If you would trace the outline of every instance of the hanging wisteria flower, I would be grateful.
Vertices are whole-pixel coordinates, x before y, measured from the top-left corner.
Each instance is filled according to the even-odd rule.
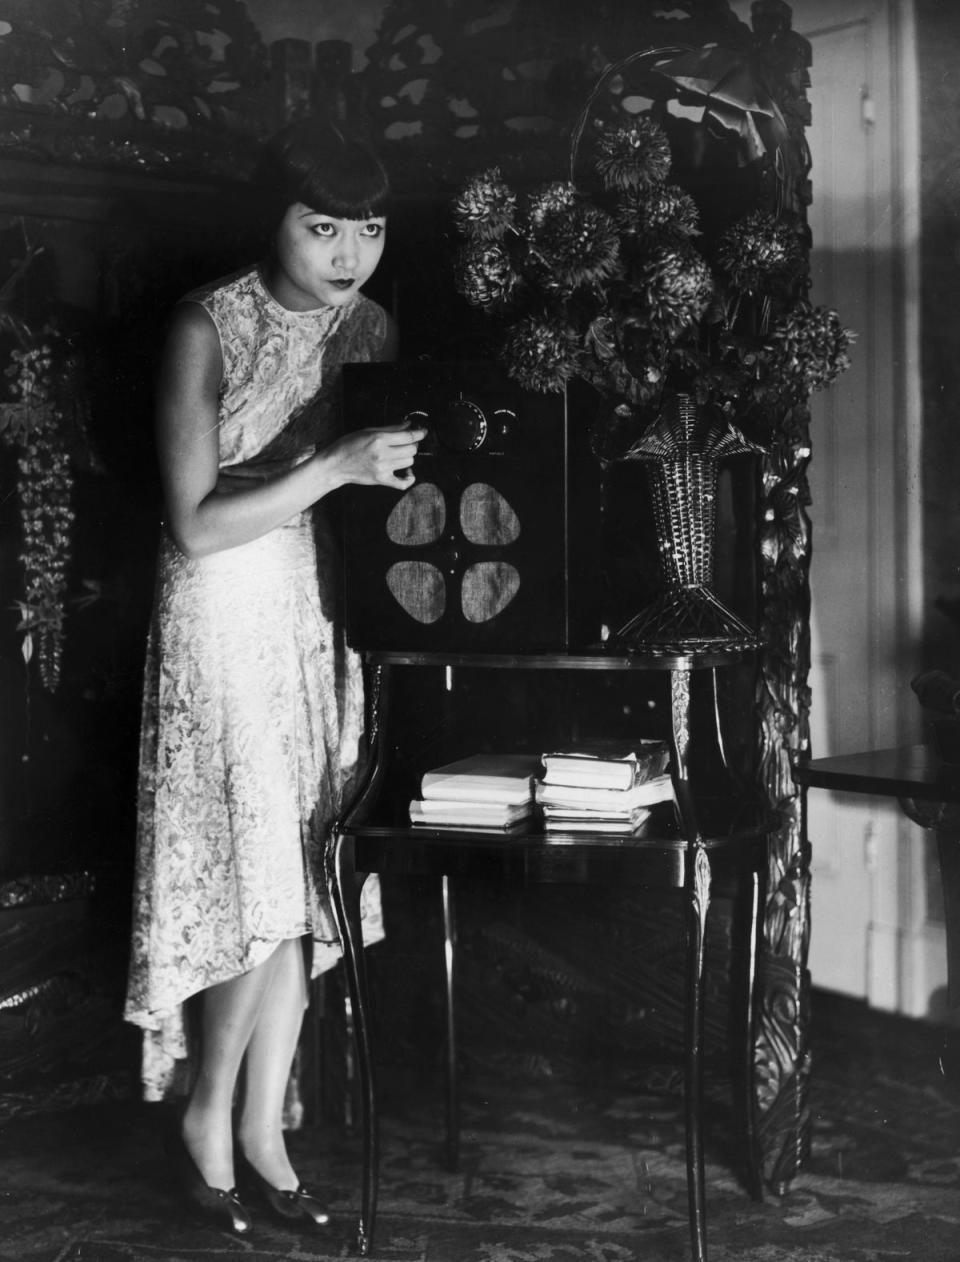
[[[24,599],[18,602],[21,618],[18,628],[25,636],[25,657],[30,658],[36,643],[41,682],[48,691],[55,691],[60,679],[68,565],[72,550],[70,534],[75,515],[71,505],[73,478],[68,457],[50,432],[36,434],[18,458],[18,493],[23,531],[23,541],[20,559],[25,575]]]
[[[701,317],[710,302],[714,288],[712,274],[704,258],[691,247],[659,248],[638,268],[635,284],[636,301],[650,323],[668,341],[674,340]]]
[[[830,384],[850,366],[849,350],[856,336],[843,325],[836,311],[803,304],[774,322],[763,352],[763,364],[773,381],[784,391],[789,391],[801,398]]]
[[[28,663],[36,652],[42,685],[53,692],[59,683],[67,586],[67,569],[72,554],[71,531],[75,516],[72,506],[73,472],[60,429],[61,416],[53,385],[53,353],[49,343],[41,343],[13,352],[6,375],[12,379],[13,403],[5,406],[3,432],[17,447],[17,487],[22,533],[20,560],[24,575],[23,598],[16,602],[21,616],[18,629],[23,635],[23,656]]]
[[[507,331],[504,341],[503,357],[509,375],[524,388],[544,393],[561,392],[566,383],[575,372],[580,340],[575,331],[561,322],[529,316],[521,320]]]
[[[498,167],[493,167],[471,178],[455,200],[453,208],[458,225],[465,235],[483,240],[499,240],[513,227],[517,198],[505,181]]]
[[[733,286],[744,293],[753,294],[769,288],[771,282],[794,280],[803,264],[802,246],[796,231],[789,225],[765,212],[757,211],[746,216],[734,224],[723,233],[718,241],[716,258],[719,265],[729,276]]]
[[[691,195],[675,185],[655,185],[649,188],[632,188],[624,190],[619,197],[614,213],[620,231],[640,244],[682,242],[699,234],[699,213],[695,202]]]
[[[495,311],[507,305],[520,279],[513,267],[509,253],[497,242],[476,241],[467,244],[457,255],[455,281],[457,289],[471,304],[489,312]]]
[[[551,215],[569,210],[578,201],[580,196],[574,184],[563,181],[558,181],[549,184],[529,194],[526,201],[525,212],[527,221],[533,229],[542,227],[546,218]]]
[[[606,189],[649,188],[665,182],[670,170],[672,160],[669,140],[663,129],[653,119],[641,114],[626,125],[599,131],[596,141],[594,166]]]
[[[603,210],[589,203],[579,202],[565,208],[546,212],[531,237],[531,252],[534,261],[544,264],[559,289],[572,289],[583,284],[599,281],[611,275],[616,270],[619,254],[619,236],[614,219]]]

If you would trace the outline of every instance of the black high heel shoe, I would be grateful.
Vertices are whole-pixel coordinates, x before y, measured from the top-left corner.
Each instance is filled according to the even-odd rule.
[[[238,1176],[244,1187],[252,1189],[274,1217],[287,1225],[312,1223],[315,1227],[323,1227],[329,1223],[329,1214],[319,1201],[301,1185],[295,1191],[278,1189],[268,1182],[242,1153],[236,1151],[235,1159],[238,1167]]]
[[[213,1187],[207,1184],[187,1148],[178,1124],[166,1132],[164,1146],[171,1169],[187,1202],[207,1220],[238,1235],[248,1235],[252,1225],[251,1216],[240,1199],[236,1188],[225,1190]]]

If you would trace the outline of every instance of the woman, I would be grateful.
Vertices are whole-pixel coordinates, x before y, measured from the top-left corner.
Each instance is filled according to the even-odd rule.
[[[248,1232],[252,1219],[235,1186],[242,1175],[270,1211],[286,1220],[322,1227],[328,1215],[301,1185],[286,1152],[282,1129],[284,1097],[307,998],[307,977],[333,965],[341,952],[322,880],[322,839],[357,769],[362,716],[361,671],[333,619],[332,551],[321,509],[326,495],[347,483],[406,488],[421,431],[392,426],[337,436],[335,401],[341,363],[393,357],[396,333],[388,314],[360,292],[383,255],[388,187],[382,165],[366,147],[326,122],[301,119],[269,142],[254,190],[272,226],[271,246],[262,262],[188,295],[175,309],[160,373],[157,403],[158,449],[165,510],[143,709],[134,926],[126,1017],[144,1028],[144,1080],[148,1099],[166,1096],[188,1065],[187,1000],[196,1011],[198,1036],[185,1109],[167,1147],[189,1203],[232,1231]],[[375,883],[365,905],[367,941],[382,935]],[[242,1084],[235,1132],[234,1097]]]

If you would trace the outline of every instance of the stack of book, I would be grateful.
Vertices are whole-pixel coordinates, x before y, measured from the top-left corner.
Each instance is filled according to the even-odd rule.
[[[595,740],[578,747],[544,754],[542,759],[544,770],[535,787],[535,799],[541,808],[546,832],[588,831],[618,833],[634,832],[649,817],[652,805],[673,799],[672,781],[667,771],[669,751],[665,742],[659,740],[626,742]]]
[[[478,754],[436,768],[423,775],[421,782],[421,797],[410,801],[410,819],[414,826],[475,831],[504,831],[518,826],[530,817],[534,809],[534,780],[540,766],[538,755],[508,754]]]

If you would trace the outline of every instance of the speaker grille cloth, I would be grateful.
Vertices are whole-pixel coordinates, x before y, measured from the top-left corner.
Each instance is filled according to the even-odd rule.
[[[462,533],[472,545],[500,547],[514,543],[521,533],[518,514],[498,490],[485,482],[470,483],[461,496],[459,514]],[[387,518],[386,535],[397,546],[416,547],[438,542],[446,526],[445,494],[434,483],[418,483],[399,499]],[[425,625],[439,621],[445,613],[447,596],[445,576],[437,566],[425,561],[411,560],[394,563],[386,573],[386,583],[393,597],[411,618]],[[470,623],[483,623],[497,616],[514,599],[520,586],[520,573],[512,564],[500,560],[474,563],[463,573],[460,600],[463,616]]]
[[[410,617],[421,623],[431,624],[442,618],[446,607],[446,596],[444,576],[437,567],[427,562],[417,561],[404,561],[393,564],[387,571],[386,582],[392,595]]]
[[[425,482],[416,484],[398,500],[387,519],[386,530],[389,540],[398,546],[416,546],[432,543],[440,538],[446,526],[446,507],[443,492],[434,484]]]
[[[496,488],[486,483],[477,482],[468,486],[461,497],[460,510],[461,529],[466,539],[473,544],[493,546],[504,546],[514,543],[520,534],[520,522],[516,512]]]
[[[462,612],[466,620],[472,623],[485,622],[495,617],[512,601],[520,587],[520,575],[514,566],[502,561],[476,563],[468,567],[463,576],[461,595]]]

